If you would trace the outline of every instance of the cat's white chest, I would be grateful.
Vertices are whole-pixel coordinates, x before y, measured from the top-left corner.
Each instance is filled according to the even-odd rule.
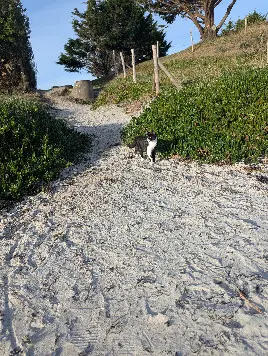
[[[152,154],[152,152],[155,148],[157,144],[157,137],[155,140],[151,141],[147,139],[148,144],[147,149],[147,154],[150,158]]]

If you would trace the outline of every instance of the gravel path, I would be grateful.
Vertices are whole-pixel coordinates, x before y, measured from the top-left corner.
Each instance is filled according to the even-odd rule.
[[[72,356],[101,355],[174,355],[268,355],[268,326],[266,311],[268,307],[268,184],[257,180],[256,175],[268,176],[267,172],[248,172],[243,166],[223,167],[183,163],[176,160],[158,160],[153,167],[134,156],[130,149],[119,146],[121,127],[131,119],[121,109],[113,107],[92,111],[86,106],[58,101],[59,115],[66,118],[80,130],[95,135],[93,150],[80,165],[64,171],[60,179],[52,183],[48,192],[29,197],[9,212],[1,212],[1,267],[0,314],[1,318],[0,355]]]

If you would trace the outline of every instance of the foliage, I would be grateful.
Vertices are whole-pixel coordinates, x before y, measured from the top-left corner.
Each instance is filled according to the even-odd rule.
[[[71,72],[78,72],[82,69],[86,69],[90,73],[97,76],[103,75],[104,76],[111,74],[111,69],[113,65],[113,60],[111,52],[105,49],[100,49],[95,45],[91,44],[90,41],[84,41],[79,38],[74,39],[69,39],[67,43],[64,47],[65,53],[61,53],[59,60],[56,64],[64,65],[66,71]]]
[[[117,104],[124,102],[125,103],[140,99],[144,94],[150,95],[152,88],[152,84],[150,80],[147,80],[147,77],[137,76],[137,83],[133,83],[132,77],[127,77],[127,79],[119,78],[115,81],[111,81],[110,85],[104,87],[100,93],[94,105],[95,108],[108,103]]]
[[[93,75],[98,77],[111,74],[114,69],[114,61],[112,57],[112,51],[115,50],[118,58],[120,50],[124,53],[127,64],[131,65],[130,52],[131,48],[135,48],[136,62],[138,63],[146,60],[152,57],[152,52],[151,45],[157,41],[161,42],[160,51],[160,55],[164,56],[170,47],[170,44],[166,42],[164,31],[159,29],[151,14],[145,14],[145,10],[135,4],[135,0],[106,0],[100,1],[88,0],[86,12],[82,13],[76,9],[73,13],[74,17],[73,24],[73,28],[77,36],[77,39],[69,39],[64,48],[66,52],[61,54],[57,63],[65,66],[67,71],[78,71],[83,68]]]
[[[190,19],[192,21],[199,31],[201,39],[213,39],[218,33],[232,9],[237,0],[229,0],[229,4],[224,15],[216,27],[214,22],[215,18],[214,13],[216,8],[221,2],[221,0],[207,0],[209,1],[191,0],[136,0],[137,3],[149,10],[159,14],[169,23],[171,23],[175,20],[177,16]]]
[[[20,85],[24,91],[36,88],[36,77],[35,68],[32,49],[30,43],[30,35],[29,20],[25,13],[20,0],[9,0],[0,2],[0,51],[1,55],[0,66],[0,79],[1,91],[9,91],[16,90]]]
[[[245,27],[245,20],[243,19],[239,19],[235,22],[234,22],[230,20],[222,31],[221,34],[223,36],[229,35],[230,33],[237,32],[244,29]],[[248,14],[247,17],[247,24],[248,26],[265,21],[267,15],[264,15],[260,13],[256,12],[256,10],[253,12]]]
[[[154,96],[152,89],[152,81],[153,63],[148,61],[137,66],[137,83],[134,84],[131,73],[126,79],[122,78],[121,76],[111,81],[103,87],[94,104],[94,108],[108,104],[127,104],[135,100],[139,100],[144,101]],[[182,86],[185,86],[192,82],[196,83],[203,79],[214,78],[229,69],[230,70],[237,68],[238,63],[244,67],[245,59],[241,57],[227,58],[202,57],[204,58],[192,58],[172,60],[172,58],[165,63],[166,68],[177,78],[181,81]],[[160,79],[160,89],[163,91],[174,86],[173,85],[162,71],[159,73]]]
[[[88,148],[89,142],[88,136],[79,133],[68,127],[66,123],[60,119],[55,119],[47,110],[45,106],[36,101],[16,98],[5,99],[1,98],[0,103],[0,199],[17,199],[26,194],[40,189],[43,184],[56,177],[61,170],[71,164],[75,160],[78,153],[83,151]]]
[[[254,69],[246,71],[240,71],[224,75],[213,81],[206,81],[198,84],[190,85],[178,92],[173,89],[168,90],[151,103],[151,107],[147,108],[138,118],[132,118],[131,122],[123,129],[122,138],[125,143],[131,143],[137,135],[143,134],[148,130],[155,130],[159,138],[159,148],[161,156],[166,157],[177,154],[185,159],[193,159],[205,162],[235,162],[239,161],[252,162],[263,156],[268,155],[268,122],[267,118],[268,102],[268,69]]]
[[[183,51],[164,57],[161,61],[176,80],[184,86],[194,83],[198,83],[200,80],[216,78],[228,71],[235,71],[239,69],[256,68],[266,65],[266,41],[262,41],[268,37],[268,24],[264,22],[251,27],[245,39],[243,31],[236,33],[229,37],[221,36],[212,42],[208,41],[203,42],[195,46],[195,51],[193,55],[190,47]],[[127,70],[127,78],[123,79],[121,75],[107,83],[96,100],[94,106],[97,107],[101,105],[112,103],[128,104],[133,100],[138,100],[142,104],[146,104],[150,98],[154,96],[152,88],[153,62],[151,60],[142,63],[136,66],[137,76],[137,84],[133,83],[131,70]],[[162,92],[173,86],[164,73],[160,70],[160,91]]]

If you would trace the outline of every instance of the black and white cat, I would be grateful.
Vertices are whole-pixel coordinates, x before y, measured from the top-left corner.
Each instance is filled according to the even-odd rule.
[[[127,146],[130,148],[135,148],[135,153],[139,153],[142,159],[143,159],[143,153],[146,152],[151,161],[151,164],[155,163],[155,159],[157,142],[157,137],[156,133],[152,131],[153,132],[148,132],[147,131],[146,136],[140,136],[136,137],[133,143],[133,144]]]

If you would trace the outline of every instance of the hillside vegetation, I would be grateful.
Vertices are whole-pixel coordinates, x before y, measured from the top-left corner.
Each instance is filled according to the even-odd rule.
[[[168,157],[174,155],[187,159],[193,159],[210,163],[215,162],[233,163],[238,161],[255,162],[268,155],[268,122],[266,113],[268,108],[268,72],[266,48],[266,44],[268,37],[268,24],[264,22],[248,27],[247,31],[229,32],[228,36],[222,36],[213,41],[197,44],[193,54],[190,49],[159,59],[182,86],[182,90],[176,90],[164,73],[160,73],[161,94],[155,99],[152,90],[152,80],[153,66],[151,61],[142,64],[137,67],[137,84],[132,83],[131,71],[126,79],[119,77],[110,82],[101,93],[95,105],[107,103],[127,104],[132,103],[138,107],[150,102],[150,106],[137,118],[133,118],[129,124],[123,129],[122,136],[124,144],[131,143],[137,135],[143,134],[148,130],[155,130],[159,138],[159,154],[163,157]]]
[[[252,69],[242,73],[238,71],[228,75],[224,75],[212,82],[206,81],[194,86],[189,86],[179,91],[172,89],[166,91],[156,100],[137,118],[133,118],[128,126],[124,128],[122,135],[124,142],[131,143],[137,135],[141,135],[148,130],[154,130],[158,133],[160,156],[167,157],[175,154],[185,159],[193,159],[208,162],[220,162],[231,163],[239,161],[243,161],[247,163],[256,161],[260,158],[268,155],[268,120],[267,116],[268,108],[268,69]]]
[[[237,33],[231,33],[227,36],[218,37],[215,41],[199,43],[194,46],[194,54],[190,48],[180,52],[159,59],[174,77],[184,86],[197,83],[203,80],[218,77],[223,74],[238,70],[238,69],[259,68],[265,67],[267,63],[267,49],[266,45],[268,38],[268,22],[263,22],[249,26],[246,35],[243,29]],[[148,101],[155,96],[152,89],[153,63],[151,60],[140,64],[136,67],[137,73],[137,84],[133,83],[131,70],[128,71],[126,80],[121,75],[107,84],[103,89],[94,105],[97,107],[104,104],[116,103],[114,104],[126,104],[138,100],[143,103]],[[169,88],[174,87],[164,73],[160,71],[160,88],[162,92]]]
[[[89,137],[83,134],[77,132],[64,121],[55,117],[49,113],[48,108],[38,100],[31,98],[24,98],[16,97],[10,98],[0,97],[0,207],[4,201],[18,199],[24,195],[33,193],[40,190],[44,184],[55,178],[61,170],[74,162],[77,158],[79,153],[84,151],[89,148],[90,141]]]

